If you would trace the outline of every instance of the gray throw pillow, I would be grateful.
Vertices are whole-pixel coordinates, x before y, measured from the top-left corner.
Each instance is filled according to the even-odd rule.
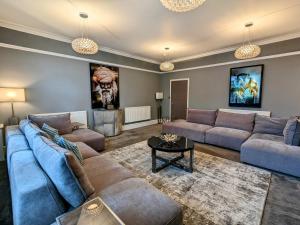
[[[188,109],[187,122],[202,124],[211,125],[212,127],[215,123],[217,111],[215,110],[208,110],[192,109]]]
[[[297,146],[299,146],[300,144],[300,121],[298,117],[297,119],[297,125],[294,136],[293,140],[292,145]]]
[[[277,118],[264,116],[256,115],[255,120],[255,124],[253,132],[254,133],[272,134],[277,135],[283,136],[283,131],[286,125],[287,121],[287,119],[285,118]]]
[[[299,146],[300,142],[300,123],[297,117],[293,117],[288,120],[283,132],[284,136],[284,142],[289,145],[292,145]]]
[[[58,130],[58,131],[60,135],[67,134],[72,132],[72,125],[70,117],[70,113],[61,113],[63,114],[47,115],[28,115],[28,119],[39,126],[41,129],[44,123],[45,123],[50,126]]]
[[[255,117],[255,113],[244,114],[236,113],[232,113],[220,111],[219,110],[215,124],[215,126],[220,127],[224,127],[237,129],[244,130],[250,132],[253,130],[254,119]]]
[[[283,131],[284,139],[285,144],[292,145],[294,136],[297,126],[297,118],[290,118],[287,122],[285,127]]]

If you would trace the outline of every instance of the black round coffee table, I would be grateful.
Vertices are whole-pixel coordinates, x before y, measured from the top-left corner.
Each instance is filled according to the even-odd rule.
[[[178,137],[178,140],[171,144],[163,140],[159,137],[154,137],[154,136],[149,139],[148,140],[148,146],[152,148],[152,172],[154,173],[158,172],[168,166],[172,165],[176,167],[184,170],[188,172],[193,172],[193,168],[194,148],[194,142],[184,137]],[[156,151],[168,152],[173,153],[180,153],[180,156],[171,159],[167,159],[160,156],[157,156]],[[189,165],[188,167],[184,165],[179,163],[178,161],[184,158],[184,152],[186,152],[189,151],[190,153]],[[164,164],[159,167],[156,166],[156,160],[158,159],[164,162]]]

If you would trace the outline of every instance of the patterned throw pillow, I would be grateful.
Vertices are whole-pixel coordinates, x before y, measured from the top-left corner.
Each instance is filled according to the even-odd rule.
[[[82,166],[83,164],[83,158],[81,153],[79,149],[76,144],[67,140],[61,136],[58,135],[58,134],[53,137],[53,141],[61,147],[66,149],[72,151],[80,163]]]
[[[53,139],[55,135],[58,135],[58,130],[50,126],[45,123],[44,123],[42,127],[43,132],[44,131]]]

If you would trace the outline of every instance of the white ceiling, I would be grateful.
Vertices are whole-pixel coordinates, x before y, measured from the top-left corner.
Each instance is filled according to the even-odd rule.
[[[117,50],[157,61],[163,61],[163,47],[170,47],[170,58],[174,59],[201,54],[235,46],[242,42],[244,34],[244,24],[250,21],[254,23],[253,34],[255,40],[262,40],[290,34],[300,35],[299,15],[300,11],[300,0],[208,0],[200,7],[195,10],[185,13],[176,13],[169,11],[162,6],[159,0],[28,0],[0,0],[0,24],[9,24],[23,29],[51,34],[69,39],[80,36],[80,21],[78,13],[82,11],[89,14],[88,29],[89,37],[97,41],[100,46]]]

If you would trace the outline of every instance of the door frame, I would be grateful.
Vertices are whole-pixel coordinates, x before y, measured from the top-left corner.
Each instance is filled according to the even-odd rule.
[[[178,79],[170,79],[170,85],[169,83],[170,87],[169,85],[170,89],[169,87],[170,91],[170,95],[169,108],[169,118],[171,122],[171,108],[172,92],[172,82],[187,80],[187,110],[189,107],[189,94],[190,82],[190,78],[180,78]]]

